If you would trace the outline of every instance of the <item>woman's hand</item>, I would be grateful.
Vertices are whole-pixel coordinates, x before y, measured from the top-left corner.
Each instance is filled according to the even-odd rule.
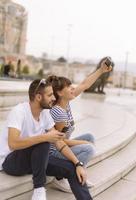
[[[100,69],[102,73],[104,73],[112,71],[112,66],[110,65],[109,67],[105,64],[106,58],[102,63],[100,68],[98,69]]]

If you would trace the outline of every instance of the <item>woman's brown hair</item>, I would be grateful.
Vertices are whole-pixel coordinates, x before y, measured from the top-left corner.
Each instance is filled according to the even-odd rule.
[[[54,95],[56,99],[55,104],[58,102],[59,98],[58,91],[60,91],[66,87],[67,87],[72,84],[70,80],[68,78],[60,76],[59,76],[52,75],[48,77],[47,80],[48,83],[51,83],[53,89]]]

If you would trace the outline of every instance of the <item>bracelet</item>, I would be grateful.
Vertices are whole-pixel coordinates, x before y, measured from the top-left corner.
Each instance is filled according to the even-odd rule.
[[[62,146],[59,151],[60,153],[67,145],[66,144]]]

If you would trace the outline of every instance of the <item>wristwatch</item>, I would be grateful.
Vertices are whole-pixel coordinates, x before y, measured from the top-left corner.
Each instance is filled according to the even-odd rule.
[[[75,167],[82,166],[83,167],[84,166],[83,162],[80,162],[80,161],[76,163],[75,166]]]

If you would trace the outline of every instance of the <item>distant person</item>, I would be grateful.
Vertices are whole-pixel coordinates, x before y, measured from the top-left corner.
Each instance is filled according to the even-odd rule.
[[[17,62],[16,77],[17,76],[19,79],[21,75],[21,60],[20,58]]]
[[[5,127],[0,135],[0,168],[4,170],[7,174],[15,176],[19,176],[28,174],[32,174],[34,189],[32,197],[32,200],[46,200],[46,191],[44,185],[46,182],[46,175],[58,177],[62,178],[64,177],[68,179],[71,189],[74,195],[76,200],[92,200],[92,198],[87,187],[86,183],[86,174],[85,170],[78,160],[73,164],[72,162],[66,160],[60,159],[52,155],[49,155],[50,147],[50,143],[53,143],[58,146],[60,152],[67,151],[67,154],[72,157],[71,151],[70,151],[68,146],[60,143],[65,138],[65,134],[59,131],[55,130],[54,126],[54,122],[50,114],[49,110],[52,106],[55,99],[52,88],[51,83],[50,83],[43,79],[41,80],[38,79],[33,81],[30,85],[29,90],[29,102],[20,103],[13,108],[8,117]]]
[[[9,77],[10,76],[11,66],[12,62],[10,61],[9,60],[8,64],[4,65],[3,74],[5,77]]]
[[[86,166],[87,164],[91,159],[94,153],[94,148],[92,144],[94,143],[94,139],[93,135],[89,133],[85,134],[82,135],[73,139],[70,138],[72,133],[74,129],[74,120],[72,114],[70,105],[70,101],[72,100],[79,95],[85,90],[91,86],[99,77],[106,73],[111,71],[112,67],[108,67],[105,63],[106,59],[102,61],[101,66],[98,70],[93,73],[92,73],[82,82],[75,88],[73,87],[71,82],[68,78],[62,77],[53,76],[49,76],[47,80],[52,83],[53,90],[56,100],[53,107],[50,111],[55,123],[55,128],[59,131],[65,132],[67,138],[63,140],[64,144],[68,145],[75,156],[76,157],[73,159],[73,163],[76,159],[81,162],[83,166]],[[64,150],[60,152],[60,150],[59,152],[53,144],[51,148],[50,154],[56,157],[61,159],[68,160],[70,159],[69,155]],[[54,179],[53,183],[54,185],[55,186],[63,191],[68,191],[69,193],[70,188],[68,183],[67,180],[63,179],[62,180]],[[88,179],[86,182],[88,186],[88,187],[92,187],[94,185]]]

